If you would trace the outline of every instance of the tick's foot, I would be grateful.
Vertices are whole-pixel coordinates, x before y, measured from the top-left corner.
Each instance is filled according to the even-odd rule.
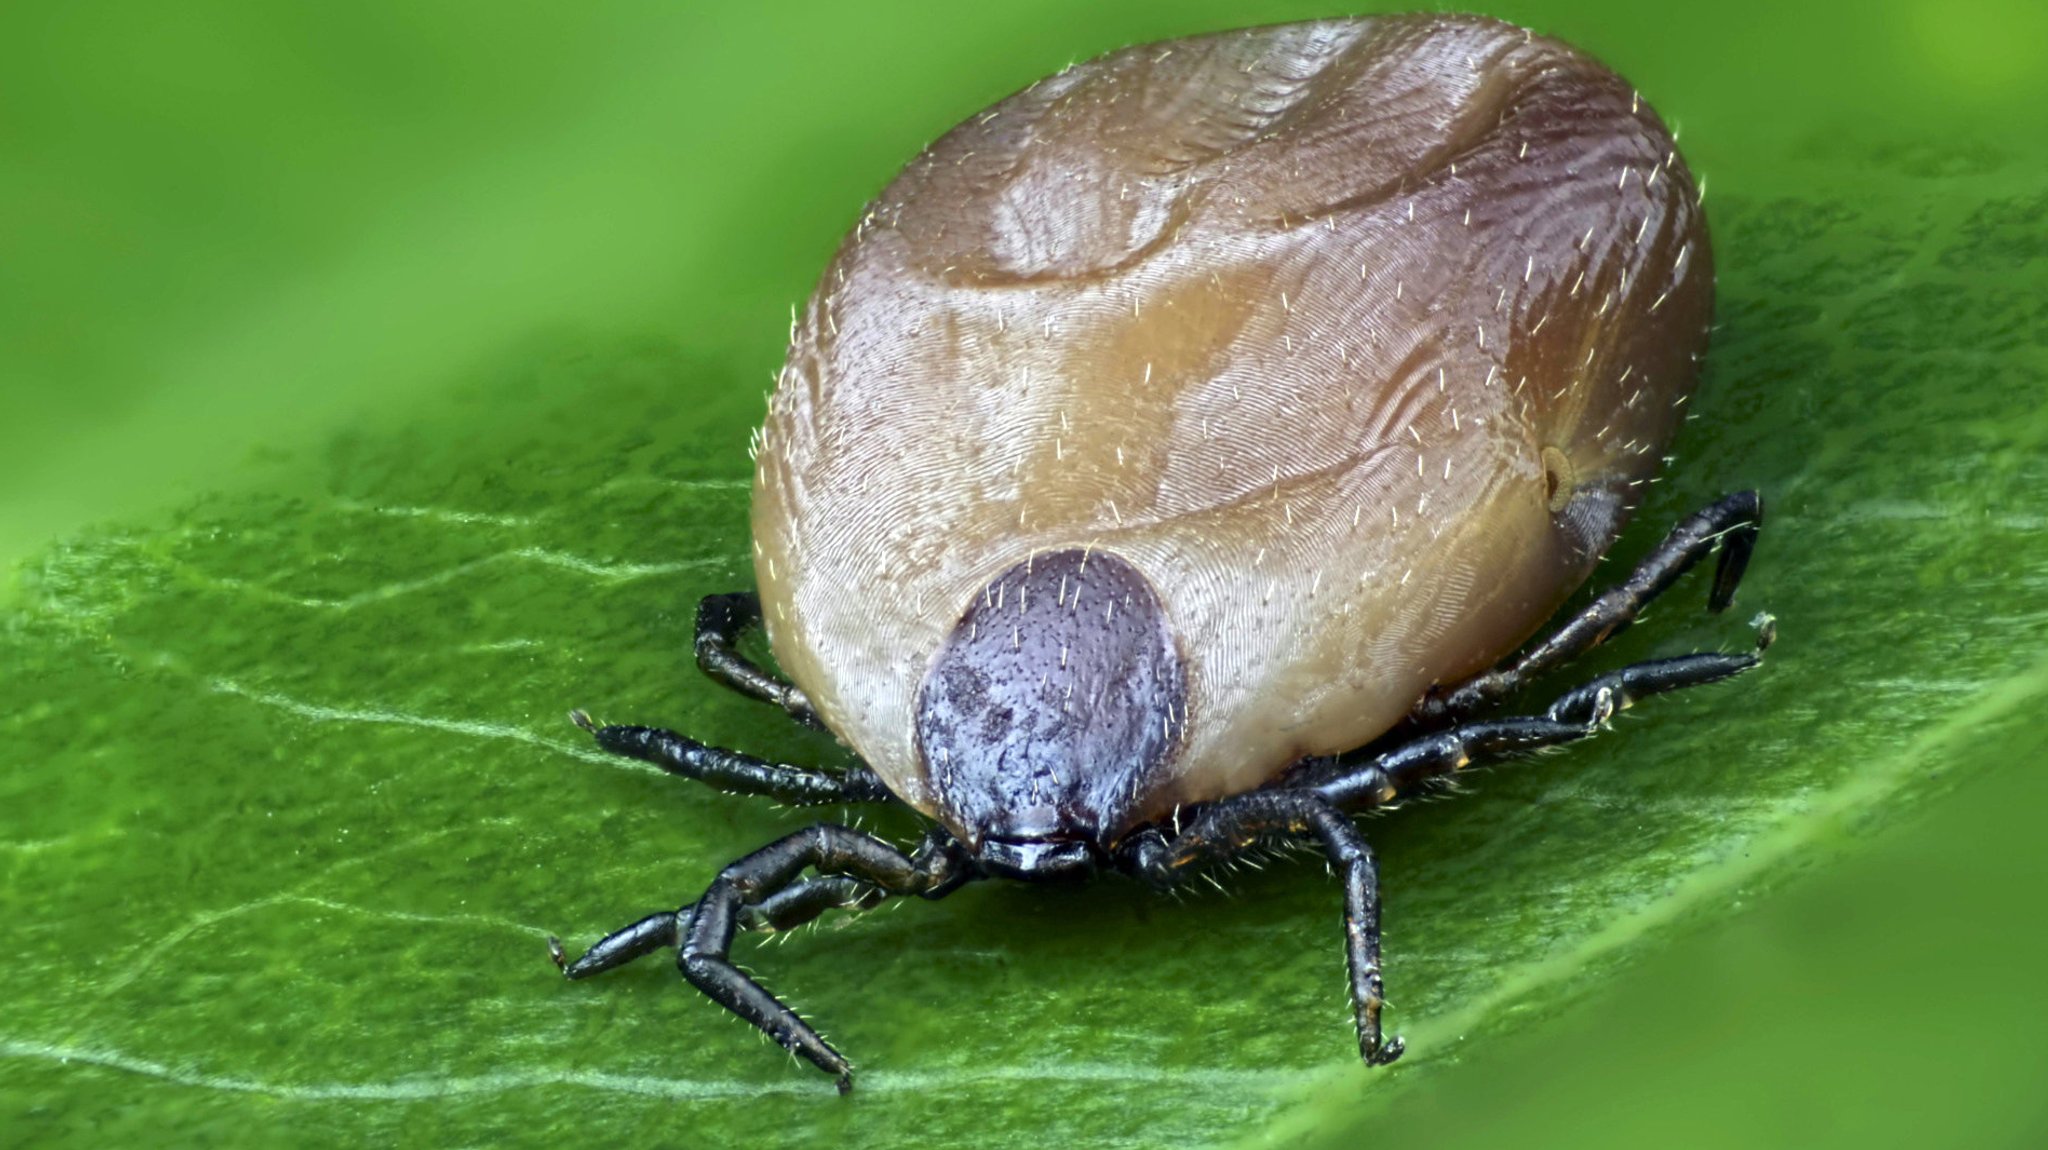
[[[598,728],[587,712],[579,708],[569,711],[569,717],[571,722],[584,731],[594,734]]]
[[[1368,1048],[1362,1052],[1365,1063],[1370,1066],[1386,1066],[1398,1060],[1405,1051],[1404,1041],[1398,1035],[1385,1041],[1374,1048]]]
[[[568,964],[564,947],[558,937],[550,935],[546,939],[549,955],[557,969],[566,972]]]
[[[1752,625],[1756,630],[1756,651],[1760,654],[1767,650],[1776,639],[1776,619],[1766,611],[1758,614],[1752,621]]]
[[[849,1094],[852,1088],[852,1080],[850,1071],[840,1074],[836,1080],[837,1093],[842,1096]]]

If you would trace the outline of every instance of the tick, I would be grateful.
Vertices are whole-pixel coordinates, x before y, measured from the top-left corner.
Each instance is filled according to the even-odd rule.
[[[696,900],[623,927],[562,968],[576,980],[671,946],[689,983],[848,1087],[849,1061],[728,959],[736,931],[776,930],[901,896],[937,899],[979,879],[1061,880],[1114,871],[1165,889],[1262,843],[1302,839],[1321,847],[1341,879],[1358,1050],[1369,1065],[1393,1062],[1403,1043],[1382,1034],[1379,869],[1352,816],[1428,789],[1475,763],[1588,738],[1637,698],[1732,677],[1757,665],[1772,629],[1761,616],[1754,650],[1661,658],[1597,676],[1530,714],[1497,713],[1528,682],[1602,642],[1718,546],[1710,609],[1731,603],[1763,518],[1756,492],[1732,494],[1680,522],[1627,579],[1524,647],[1595,568],[1654,476],[1696,377],[1712,314],[1712,266],[1698,188],[1660,120],[1624,81],[1570,46],[1478,17],[1402,16],[1281,25],[1135,47],[1067,69],[970,118],[909,164],[861,215],[802,314],[755,450],[752,522],[758,592],[711,596],[698,609],[695,656],[710,677],[836,735],[861,761],[837,772],[771,762],[653,728],[578,722],[606,749],[730,790],[801,804],[902,803],[932,820],[910,850],[844,825],[811,825],[728,865]],[[741,656],[740,636],[759,623],[787,681]]]

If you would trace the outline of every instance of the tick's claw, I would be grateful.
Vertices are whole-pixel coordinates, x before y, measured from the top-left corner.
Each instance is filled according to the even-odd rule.
[[[549,956],[558,969],[566,972],[567,962],[565,951],[559,937],[549,935],[546,940]]]
[[[587,712],[579,708],[569,711],[569,717],[572,723],[587,732],[595,733],[597,726]]]
[[[842,1096],[849,1094],[852,1088],[852,1080],[850,1072],[840,1074],[836,1081],[837,1093]]]
[[[1364,1061],[1370,1066],[1385,1066],[1397,1061],[1405,1051],[1404,1041],[1398,1036],[1387,1040],[1375,1049],[1369,1049],[1364,1052]]]
[[[1593,713],[1588,723],[1589,727],[1607,729],[1617,710],[1616,692],[1611,688],[1603,686],[1596,693],[1593,704]]]

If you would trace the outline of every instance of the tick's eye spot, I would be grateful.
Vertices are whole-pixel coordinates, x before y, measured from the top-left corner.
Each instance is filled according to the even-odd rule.
[[[1574,469],[1569,459],[1562,450],[1554,446],[1543,448],[1542,459],[1548,509],[1554,513],[1563,511],[1573,498],[1576,486]]]

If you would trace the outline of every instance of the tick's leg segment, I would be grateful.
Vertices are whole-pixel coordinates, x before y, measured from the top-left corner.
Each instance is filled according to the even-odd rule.
[[[1289,776],[1280,786],[1315,794],[1343,810],[1361,810],[1386,804],[1424,784],[1493,757],[1563,744],[1596,734],[1620,710],[1647,696],[1724,680],[1755,667],[1775,637],[1775,624],[1768,615],[1759,617],[1755,651],[1737,654],[1699,653],[1632,664],[1596,678],[1563,694],[1541,715],[1470,722],[1418,737],[1362,762],[1324,761]]]
[[[572,962],[567,961],[559,939],[549,936],[548,943],[551,957],[567,978],[574,980],[582,979],[625,964],[658,950],[679,945],[679,926],[688,924],[693,908],[681,910],[657,912],[610,933]]]
[[[655,728],[616,725],[598,726],[581,710],[571,712],[572,721],[592,735],[604,750],[649,762],[673,774],[696,779],[728,792],[764,795],[792,804],[889,801],[892,796],[872,770],[860,764],[839,774],[776,763],[726,749],[707,746],[674,732]]]
[[[1413,793],[1428,782],[1446,777],[1484,758],[1556,746],[1591,736],[1612,716],[1615,706],[1612,690],[1602,685],[1589,696],[1583,714],[1564,719],[1550,717],[1519,717],[1464,724],[1412,740],[1361,764],[1336,764],[1309,775],[1289,779],[1286,788],[1312,794],[1341,809],[1360,810],[1387,805],[1398,796]]]
[[[806,696],[798,688],[775,677],[740,654],[737,646],[745,630],[762,622],[761,604],[756,593],[743,592],[708,596],[701,601],[697,612],[694,651],[699,668],[709,677],[742,694],[776,705],[807,726],[822,729],[822,725]]]
[[[740,921],[741,930],[768,932],[786,931],[813,921],[826,911],[837,908],[867,910],[892,897],[892,893],[877,885],[844,875],[814,876],[787,887],[744,909]]]
[[[1726,679],[1752,669],[1761,662],[1761,656],[1775,638],[1775,626],[1766,615],[1759,625],[1755,651],[1737,654],[1699,653],[1633,664],[1597,678],[1563,695],[1545,711],[1549,719],[1565,722],[1588,721],[1600,693],[1607,692],[1615,710],[1625,709],[1636,701],[1649,696]]]
[[[1206,808],[1171,841],[1157,830],[1142,832],[1125,851],[1124,866],[1160,887],[1172,887],[1205,864],[1226,860],[1264,840],[1315,835],[1344,883],[1347,963],[1361,1056],[1368,1065],[1385,1065],[1399,1058],[1404,1048],[1400,1039],[1383,1040],[1380,1017],[1384,1001],[1380,960],[1378,868],[1374,854],[1354,824],[1328,802],[1311,792],[1277,790],[1254,792],[1223,800]]]
[[[558,940],[549,938],[550,953],[569,979],[583,979],[667,947],[679,948],[678,964],[685,977],[709,997],[770,1035],[780,1044],[837,1077],[842,1093],[850,1087],[849,1064],[801,1019],[729,962],[729,949],[736,931],[780,931],[809,922],[833,907],[866,909],[895,896],[912,895],[939,899],[975,877],[962,849],[949,835],[934,830],[912,855],[846,826],[820,824],[784,838],[726,867],[698,902],[675,911],[652,914],[606,936],[573,962],[566,962]],[[826,873],[800,878],[806,867]]]
[[[918,894],[940,898],[971,876],[961,848],[948,836],[934,833],[913,857],[859,830],[822,823],[786,837],[727,866],[697,903],[691,920],[681,934],[679,966],[686,978],[706,995],[765,1032],[779,1044],[836,1077],[841,1093],[851,1088],[849,1063],[791,1010],[728,961],[734,931],[743,925],[748,907],[770,905],[779,893],[804,889],[795,882],[806,866],[830,875],[851,877],[885,896]],[[786,908],[793,913],[824,909],[823,897],[806,894]],[[842,887],[836,893],[851,894],[858,888]]]
[[[1754,548],[1763,513],[1762,497],[1754,490],[1731,494],[1684,520],[1638,566],[1625,582],[1606,591],[1559,629],[1507,663],[1477,676],[1443,694],[1432,694],[1415,707],[1413,719],[1431,725],[1465,716],[1516,691],[1532,678],[1574,658],[1626,628],[1645,606],[1718,545],[1720,554],[1708,608],[1718,613],[1731,603]]]
[[[748,931],[777,932],[800,926],[835,908],[866,910],[891,897],[883,888],[848,876],[833,875],[808,878],[785,888],[755,904],[744,907],[739,916],[739,929]],[[659,911],[607,935],[573,962],[568,962],[557,938],[549,938],[550,954],[568,979],[579,980],[625,964],[658,950],[679,946],[695,915],[695,905],[675,911]]]

